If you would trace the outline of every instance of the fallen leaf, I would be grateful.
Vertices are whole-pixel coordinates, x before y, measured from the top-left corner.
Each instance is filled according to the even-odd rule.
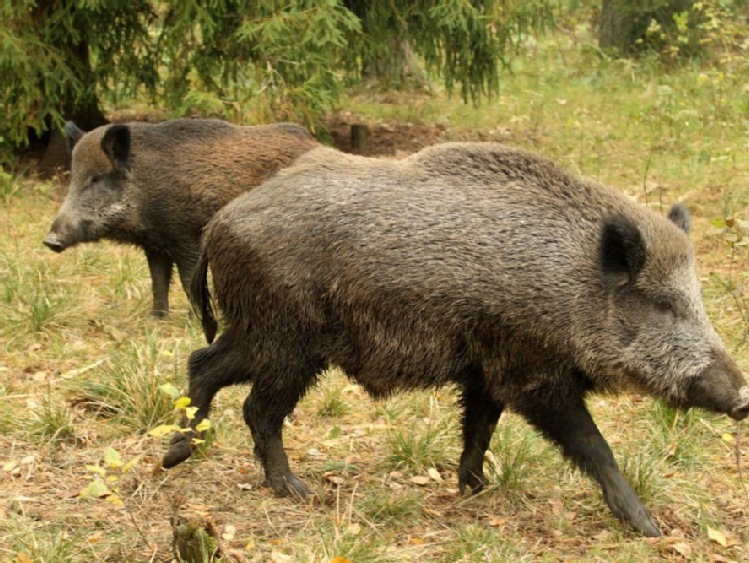
[[[17,466],[18,468],[18,463],[15,461],[9,461],[3,465],[2,470],[5,472],[9,472],[13,471]]]
[[[227,541],[230,541],[234,539],[236,534],[236,530],[235,526],[228,524],[224,527],[224,531],[222,535],[222,538]]]
[[[104,482],[97,480],[93,480],[79,493],[79,497],[85,499],[93,498],[96,499],[104,497],[112,493],[111,492]]]
[[[123,466],[123,464],[120,453],[116,450],[109,446],[105,451],[104,456],[104,461],[107,466],[111,468],[119,468]]]
[[[245,549],[249,551],[253,550],[255,547],[255,542],[253,538],[250,538],[245,545]]]
[[[352,536],[356,536],[360,533],[361,529],[360,525],[357,523],[351,523],[347,528],[347,533]]]
[[[275,563],[284,563],[288,561],[292,561],[293,559],[291,556],[274,550],[272,550],[271,555],[271,561]]]
[[[35,456],[31,455],[22,458],[20,462],[23,465],[27,465],[33,463],[35,459]]]
[[[506,519],[504,518],[492,517],[489,521],[489,526],[494,527],[502,526],[506,523]]]
[[[692,552],[692,547],[688,544],[683,542],[679,542],[674,544],[669,547],[684,557],[689,557]]]
[[[428,469],[428,474],[430,478],[436,482],[443,482],[443,480],[439,472],[436,468],[432,467]]]
[[[181,427],[175,424],[168,424],[166,425],[160,425],[148,431],[148,434],[153,437],[160,438],[170,434],[177,431],[181,431]]]
[[[719,544],[724,547],[726,547],[728,542],[726,537],[724,533],[718,530],[708,527],[707,530],[709,539],[714,542]]]
[[[98,543],[100,540],[104,532],[98,531],[88,536],[87,541],[90,544]]]
[[[331,559],[330,563],[352,563],[350,560],[343,557],[338,556]]]
[[[195,418],[198,408],[196,407],[192,407],[188,406],[184,409],[185,411],[185,416],[188,420],[192,420]]]
[[[327,475],[326,478],[327,481],[337,486],[344,484],[345,480],[345,479],[339,476],[331,475]]]
[[[732,435],[727,433],[723,433],[722,435],[721,433],[721,439],[725,442],[729,444],[733,444],[735,440],[733,436]]]
[[[180,397],[180,393],[178,389],[173,385],[169,383],[165,383],[158,387],[159,390],[167,395],[174,400],[176,400]]]
[[[425,476],[414,476],[409,480],[413,483],[419,485],[427,485],[430,481],[429,477]]]
[[[19,552],[16,559],[17,563],[33,563],[31,558],[24,552]]]
[[[425,543],[423,539],[419,538],[409,538],[408,541],[410,544],[415,545],[422,545]]]
[[[240,483],[236,486],[241,490],[250,490],[252,489],[252,485],[249,483]]]

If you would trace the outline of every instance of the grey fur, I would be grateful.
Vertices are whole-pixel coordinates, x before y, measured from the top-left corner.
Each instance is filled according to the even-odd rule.
[[[401,390],[455,384],[462,392],[464,448],[459,469],[460,486],[480,490],[484,483],[482,457],[503,407],[519,412],[562,448],[564,454],[598,481],[613,513],[647,535],[659,534],[643,505],[625,481],[583,402],[587,393],[637,389],[681,406],[700,406],[741,419],[749,413],[749,400],[741,395],[746,382],[706,318],[690,241],[682,228],[613,190],[570,175],[546,159],[499,145],[466,143],[437,145],[402,160],[365,159],[322,148],[309,152],[275,178],[224,207],[207,226],[191,294],[209,335],[215,328],[206,275],[210,265],[216,297],[228,327],[215,343],[191,355],[189,395],[199,410],[193,425],[207,415],[214,395],[221,387],[248,380],[254,384],[243,410],[270,485],[278,491],[303,494],[308,490],[289,469],[281,438],[282,421],[327,364],[337,365],[375,397]],[[176,465],[191,454],[188,436],[179,434],[165,458],[165,467]]]

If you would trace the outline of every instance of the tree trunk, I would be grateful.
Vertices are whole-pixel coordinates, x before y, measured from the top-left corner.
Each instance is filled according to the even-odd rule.
[[[645,44],[647,37],[647,31],[653,19],[666,31],[675,27],[674,15],[683,11],[692,12],[694,0],[602,0],[599,30],[599,47],[606,52],[624,56],[633,54],[638,48],[639,43]]]
[[[73,42],[67,33],[66,42],[57,46],[69,59],[69,64],[76,72],[76,77],[85,88],[84,93],[76,93],[71,83],[64,94],[64,102],[60,110],[65,120],[74,121],[82,130],[87,131],[108,123],[101,109],[96,92],[96,81],[90,58],[88,42],[84,39],[77,43]],[[61,131],[52,129],[51,117],[45,120],[49,125],[49,130],[39,138],[39,148],[45,147],[39,163],[39,173],[44,176],[52,175],[69,166],[67,152],[60,148],[65,146]],[[41,26],[56,9],[52,0],[42,0],[35,6],[33,18]]]
[[[601,9],[599,33],[599,46],[602,50],[619,54],[628,54],[633,50],[635,43],[634,30],[636,22],[636,10],[631,7],[632,3],[625,0],[603,0]]]

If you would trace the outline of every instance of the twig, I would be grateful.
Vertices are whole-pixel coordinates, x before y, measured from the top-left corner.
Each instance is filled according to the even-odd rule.
[[[147,548],[151,548],[152,544],[151,543],[141,529],[127,503],[123,501],[123,505],[133,524],[137,532],[141,538],[144,542],[144,543]]]
[[[736,421],[736,426],[735,453],[736,459],[737,473],[743,492],[749,501],[749,489],[748,491],[744,480],[742,467],[740,462],[741,458],[741,451],[740,447],[741,443],[740,436],[740,430],[739,421]],[[744,517],[749,521],[749,515]]]

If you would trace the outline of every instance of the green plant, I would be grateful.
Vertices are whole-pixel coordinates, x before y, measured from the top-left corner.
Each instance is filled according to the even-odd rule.
[[[173,401],[160,389],[159,372],[161,352],[164,345],[155,333],[148,333],[145,343],[134,341],[113,353],[111,360],[100,373],[97,379],[88,379],[74,383],[73,387],[79,390],[87,403],[97,406],[99,412],[113,414],[117,421],[135,430],[144,431],[161,423],[173,414]],[[176,360],[172,368],[175,373],[181,368]]]

